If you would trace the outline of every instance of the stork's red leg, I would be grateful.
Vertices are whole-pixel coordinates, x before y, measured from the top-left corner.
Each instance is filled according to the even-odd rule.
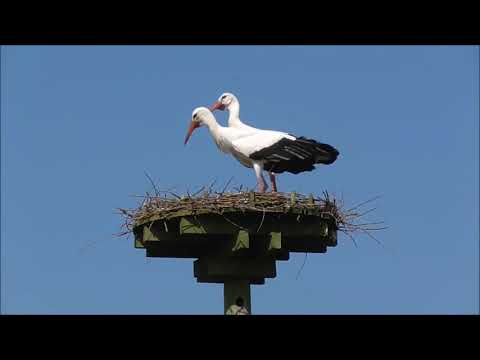
[[[277,190],[275,174],[271,172],[269,172],[270,180],[272,187],[272,192],[277,192]]]
[[[260,194],[261,193],[265,193],[265,192],[267,188],[267,187],[263,179],[261,180],[263,181],[259,181],[258,186]]]
[[[268,187],[268,186],[265,181],[262,174],[263,167],[259,164],[258,163],[254,163],[253,165],[256,175],[258,186],[259,192],[264,193]]]

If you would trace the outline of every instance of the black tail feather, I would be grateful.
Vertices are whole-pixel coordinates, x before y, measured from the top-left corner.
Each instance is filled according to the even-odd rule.
[[[295,141],[305,146],[310,148],[312,153],[314,154],[313,158],[315,163],[326,164],[326,165],[331,164],[336,160],[339,154],[339,151],[329,144],[321,143],[311,139],[307,139],[302,136]]]
[[[280,173],[287,171],[295,174],[307,171],[311,171],[315,169],[314,164],[324,164],[328,165],[333,163],[337,159],[339,152],[333,146],[302,137],[299,137],[294,140],[284,138],[275,144],[269,147],[256,152],[250,155],[250,158],[257,160],[264,160],[264,170]]]

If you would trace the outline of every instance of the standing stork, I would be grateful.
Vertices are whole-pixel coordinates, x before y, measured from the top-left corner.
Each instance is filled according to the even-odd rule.
[[[259,191],[264,193],[268,187],[263,177],[263,169],[271,173],[272,191],[278,191],[273,173],[282,173],[286,171],[295,174],[316,169],[314,164],[330,164],[335,161],[339,153],[336,149],[329,145],[320,143],[303,137],[297,137],[283,132],[257,129],[246,125],[242,126],[224,127],[219,124],[210,110],[205,107],[200,107],[193,110],[190,126],[183,144],[187,144],[194,130],[202,126],[207,126],[213,139],[217,146],[222,152],[231,154],[243,165],[249,168],[253,168],[255,172]]]
[[[327,144],[319,143],[315,140],[307,139],[303,137],[298,138],[292,135],[283,133],[285,139],[290,140],[296,139],[298,141],[292,149],[292,143],[287,146],[286,141],[274,145],[270,150],[274,152],[277,150],[277,156],[273,156],[274,153],[270,154],[266,147],[261,156],[278,159],[282,154],[278,154],[278,152],[282,152],[284,157],[286,152],[297,157],[300,155],[304,157],[306,156],[313,160],[313,164],[330,164],[334,162],[339,154],[338,150]],[[226,110],[229,112],[228,127],[241,130],[254,132],[259,130],[248,125],[242,122],[240,118],[240,105],[238,100],[234,94],[226,92],[222,94],[214,104],[209,108],[212,112],[219,110]],[[280,166],[268,166],[272,164],[265,164],[264,169],[268,171],[272,187],[272,191],[277,192],[277,187],[276,182],[275,173],[281,173],[285,171],[291,172],[295,174],[300,172],[313,170],[306,161],[303,165],[304,169],[301,169],[294,166],[289,168],[285,163]],[[291,156],[287,156],[289,160],[295,160]],[[296,146],[297,153],[292,152]],[[301,148],[303,148],[304,152],[302,155]],[[307,160],[301,158],[299,160]],[[305,152],[307,150],[308,156]]]
[[[256,129],[242,122],[240,118],[240,105],[238,100],[234,94],[226,92],[221,95],[218,99],[209,109],[213,112],[217,110],[226,110],[229,112],[228,123],[229,127],[249,129]]]

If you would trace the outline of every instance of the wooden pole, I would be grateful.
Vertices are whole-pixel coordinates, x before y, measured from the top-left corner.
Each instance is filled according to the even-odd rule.
[[[250,284],[249,280],[230,280],[224,282],[224,310],[226,315],[246,315],[251,314],[251,297]]]

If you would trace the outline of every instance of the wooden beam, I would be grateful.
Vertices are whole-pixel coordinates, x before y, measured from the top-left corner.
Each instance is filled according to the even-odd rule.
[[[252,313],[251,306],[251,299],[250,282],[247,280],[232,280],[224,283],[224,311],[226,315],[247,315]]]
[[[209,277],[222,278],[226,280],[245,280],[263,278],[274,278],[276,275],[275,259],[267,258],[242,258],[236,257],[232,258],[212,257],[204,257],[194,261],[194,273],[195,277]]]

